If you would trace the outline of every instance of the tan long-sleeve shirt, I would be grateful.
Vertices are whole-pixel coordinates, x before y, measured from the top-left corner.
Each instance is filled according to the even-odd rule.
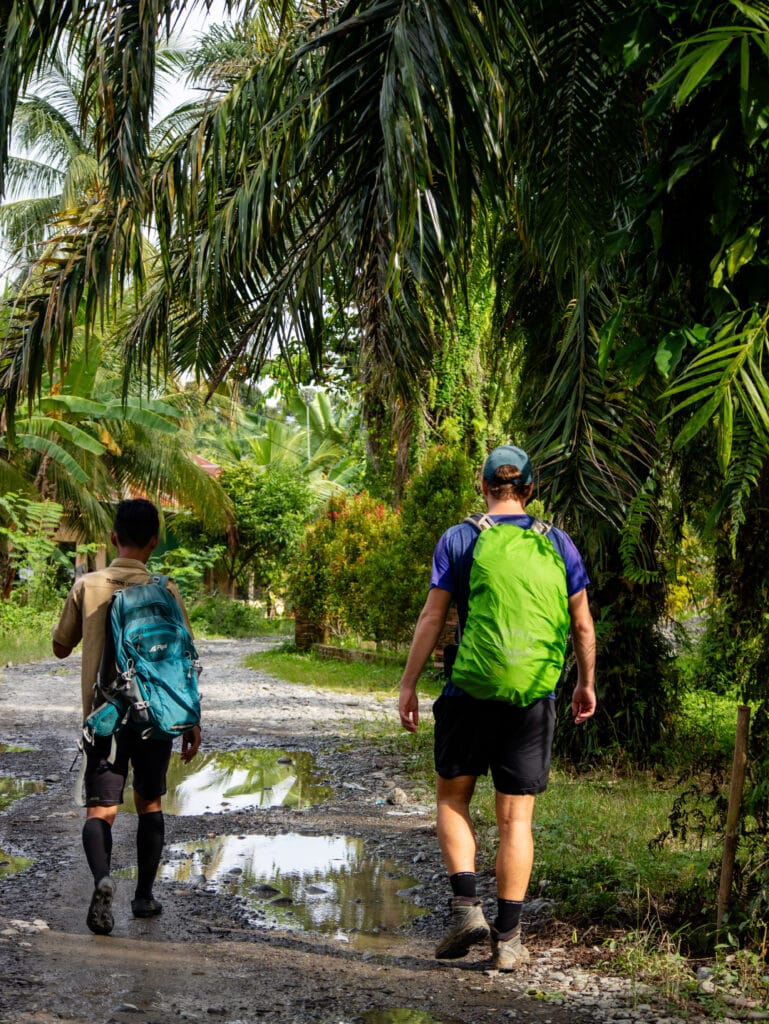
[[[105,569],[85,574],[78,579],[70,590],[59,620],[52,632],[52,640],[64,647],[72,649],[82,640],[81,692],[83,721],[87,718],[94,706],[94,688],[102,656],[105,638],[107,608],[111,597],[116,591],[132,585],[147,583],[151,575],[143,562],[135,559],[117,557]],[[169,589],[182,611],[185,621],[189,628],[189,620],[181,597],[174,583],[169,581]]]

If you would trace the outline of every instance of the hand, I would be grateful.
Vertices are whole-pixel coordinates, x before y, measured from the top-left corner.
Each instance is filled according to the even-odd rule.
[[[402,727],[408,731],[416,733],[419,719],[418,702],[416,692],[410,689],[405,690],[401,689],[399,704],[399,709],[400,719]]]
[[[573,692],[572,701],[572,713],[575,725],[581,724],[592,716],[595,712],[597,700],[594,686],[585,684],[578,682]]]
[[[183,734],[181,756],[182,760],[186,763],[192,760],[198,752],[201,740],[201,727],[196,725],[191,729],[187,731]]]

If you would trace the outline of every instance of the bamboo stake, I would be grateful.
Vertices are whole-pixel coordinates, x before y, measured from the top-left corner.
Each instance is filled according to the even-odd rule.
[[[732,883],[738,838],[737,833],[740,807],[744,785],[747,757],[747,742],[749,729],[750,709],[746,706],[739,706],[738,711],[733,761],[720,880],[717,910],[717,929],[721,928],[728,906]]]

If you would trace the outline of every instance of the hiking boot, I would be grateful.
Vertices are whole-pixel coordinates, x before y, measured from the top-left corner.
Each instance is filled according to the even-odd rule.
[[[156,916],[162,913],[163,908],[161,903],[154,898],[136,897],[131,900],[131,908],[134,917],[141,918],[148,918]]]
[[[88,912],[86,922],[89,929],[96,934],[105,935],[109,934],[114,926],[114,920],[112,912],[112,902],[116,886],[111,876],[105,876],[95,886]]]
[[[521,928],[519,924],[511,932],[500,934],[493,926],[490,930],[492,957],[492,969],[500,971],[510,971],[529,961],[529,950],[521,943]]]
[[[473,903],[459,902],[462,898],[452,897],[450,901],[451,916],[449,929],[438,944],[435,951],[435,959],[454,959],[464,957],[468,952],[471,945],[486,941],[490,931],[484,916],[480,901]]]

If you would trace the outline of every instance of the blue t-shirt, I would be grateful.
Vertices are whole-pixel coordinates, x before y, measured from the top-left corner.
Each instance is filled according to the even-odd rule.
[[[430,586],[446,590],[452,594],[457,607],[460,636],[465,627],[468,611],[469,581],[475,544],[480,534],[472,524],[463,522],[448,529],[439,540],[434,551]],[[563,560],[566,573],[567,596],[571,597],[586,588],[590,581],[580,553],[569,535],[556,527],[552,527],[546,535]],[[534,517],[524,514],[491,515],[492,519],[497,523],[511,524],[519,528],[529,529],[534,521]],[[448,681],[443,692],[448,695],[460,695],[464,691]]]

